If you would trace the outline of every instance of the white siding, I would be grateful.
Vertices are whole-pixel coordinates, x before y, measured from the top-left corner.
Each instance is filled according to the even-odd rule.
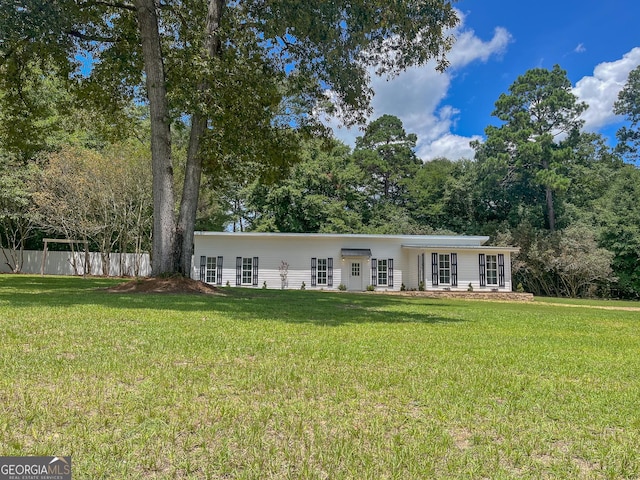
[[[282,261],[288,262],[289,266],[287,281],[289,289],[299,289],[304,281],[306,289],[337,289],[341,283],[346,285],[351,262],[349,257],[343,259],[340,251],[344,248],[371,248],[372,259],[394,259],[394,287],[378,286],[378,290],[400,290],[402,279],[402,253],[401,245],[380,239],[368,239],[364,241],[351,238],[285,237],[267,236],[261,237],[236,235],[200,236],[195,237],[194,265],[192,278],[199,279],[200,256],[223,256],[223,267],[222,286],[228,281],[231,286],[236,286],[236,257],[259,257],[258,289],[266,280],[267,288],[281,288],[280,266]],[[311,257],[316,258],[333,258],[333,283],[331,287],[324,285],[311,286]],[[370,259],[362,259],[363,289],[371,283],[371,274]]]
[[[409,289],[418,289],[418,256],[424,253],[425,257],[424,277],[426,290],[450,288],[451,290],[466,291],[470,282],[474,290],[485,291],[498,287],[494,286],[480,287],[478,253],[505,255],[505,286],[499,290],[511,291],[511,272],[510,249],[501,250],[494,247],[481,247],[486,238],[480,237],[447,237],[443,239],[433,237],[366,235],[273,234],[221,233],[204,233],[196,232],[192,278],[199,279],[200,256],[223,256],[223,271],[221,283],[236,286],[236,257],[259,257],[258,282],[253,288],[261,288],[266,281],[267,288],[279,289],[282,285],[279,268],[283,260],[289,264],[286,289],[300,289],[304,281],[305,289],[337,289],[341,284],[348,285],[350,270],[352,261],[361,261],[362,290],[372,283],[371,272],[371,260],[393,259],[393,287],[379,286],[375,290],[400,290],[403,283]],[[435,253],[457,253],[458,287],[432,284],[431,254]],[[311,258],[333,258],[333,286],[323,285],[312,286]],[[371,249],[371,257],[342,257],[341,249]],[[412,246],[411,242],[427,241],[434,243],[434,248]],[[444,247],[445,241],[460,247]]]

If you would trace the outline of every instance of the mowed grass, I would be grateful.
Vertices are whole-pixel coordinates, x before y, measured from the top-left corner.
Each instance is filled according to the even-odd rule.
[[[114,280],[0,275],[0,455],[72,455],[74,478],[354,479],[497,478],[640,478],[640,312],[535,304],[476,302],[343,293],[225,289],[218,296],[110,294],[95,288],[113,284]]]

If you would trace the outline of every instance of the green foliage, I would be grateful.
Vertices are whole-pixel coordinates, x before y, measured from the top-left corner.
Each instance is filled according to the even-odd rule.
[[[3,250],[4,261],[13,273],[21,272],[23,261],[23,252],[26,244],[33,235],[38,222],[38,214],[34,211],[31,186],[33,179],[39,172],[39,167],[33,163],[25,165],[12,159],[9,155],[0,155],[0,246]]]
[[[614,254],[607,249],[599,247],[594,229],[590,226],[575,224],[563,230],[552,232],[535,231],[524,226],[514,233],[514,239],[521,249],[513,262],[514,274],[514,282],[522,283],[526,291],[545,296],[591,297],[600,295],[609,288],[609,282],[614,280],[612,265]]]
[[[475,143],[482,180],[487,190],[492,188],[497,201],[494,208],[502,210],[502,215],[506,220],[521,208],[529,209],[535,205],[534,217],[544,213],[544,223],[551,232],[556,229],[556,212],[559,195],[566,191],[570,183],[565,167],[573,158],[572,142],[576,141],[583,122],[579,117],[587,106],[577,101],[577,97],[571,92],[571,84],[567,77],[566,72],[556,65],[551,71],[538,68],[530,70],[516,80],[509,88],[509,94],[502,94],[497,101],[493,115],[505,123],[499,127],[489,126],[486,130],[487,141],[483,144]],[[562,135],[569,135],[564,141],[557,139]]]
[[[367,284],[366,290],[369,291],[375,291],[375,286],[371,284],[369,284],[368,286]]]
[[[596,205],[596,216],[600,229],[600,239],[603,246],[614,253],[613,266],[617,279],[615,286],[618,295],[629,298],[640,298],[640,205],[638,201],[640,197],[640,172],[637,167],[626,165],[615,177],[609,190]]]
[[[630,124],[628,127],[624,126],[619,129],[616,135],[619,141],[617,148],[621,153],[628,154],[632,159],[636,159],[640,158],[640,65],[631,71],[624,87],[618,94],[618,99],[614,105],[614,113],[618,115],[625,115]]]
[[[136,142],[114,145],[100,152],[93,150],[69,147],[47,156],[46,161],[38,177],[33,179],[33,196],[40,226],[47,231],[67,239],[86,240],[102,254],[103,271],[108,271],[110,252],[130,252],[141,253],[148,250],[151,231],[151,177],[149,169],[149,159],[143,145]]]
[[[407,134],[404,129],[401,120],[394,116],[384,115],[367,125],[363,136],[357,138],[354,154],[355,163],[367,173],[369,180],[367,187],[369,202],[374,203],[382,201],[396,205],[403,203],[406,197],[407,181],[413,177],[422,163],[415,155],[414,150],[418,137],[414,134]]]

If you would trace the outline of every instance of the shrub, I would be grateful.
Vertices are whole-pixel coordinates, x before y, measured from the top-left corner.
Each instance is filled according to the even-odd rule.
[[[303,281],[301,285],[300,290],[304,290],[306,289],[306,285],[304,281]]]
[[[367,291],[375,291],[375,286],[370,284],[366,288]]]
[[[342,291],[346,291],[347,289],[346,285],[345,285],[341,283],[338,287],[339,290]]]

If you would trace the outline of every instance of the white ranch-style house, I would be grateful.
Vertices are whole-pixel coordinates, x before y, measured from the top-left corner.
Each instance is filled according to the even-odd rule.
[[[485,236],[405,235],[258,233],[196,232],[194,240],[194,263],[192,277],[213,285],[279,289],[283,288],[294,289],[314,289],[364,291],[371,285],[377,290],[400,291],[403,285],[407,289],[467,291],[470,284],[474,291],[512,291],[511,255],[519,250],[512,247],[484,246],[490,238]]]

